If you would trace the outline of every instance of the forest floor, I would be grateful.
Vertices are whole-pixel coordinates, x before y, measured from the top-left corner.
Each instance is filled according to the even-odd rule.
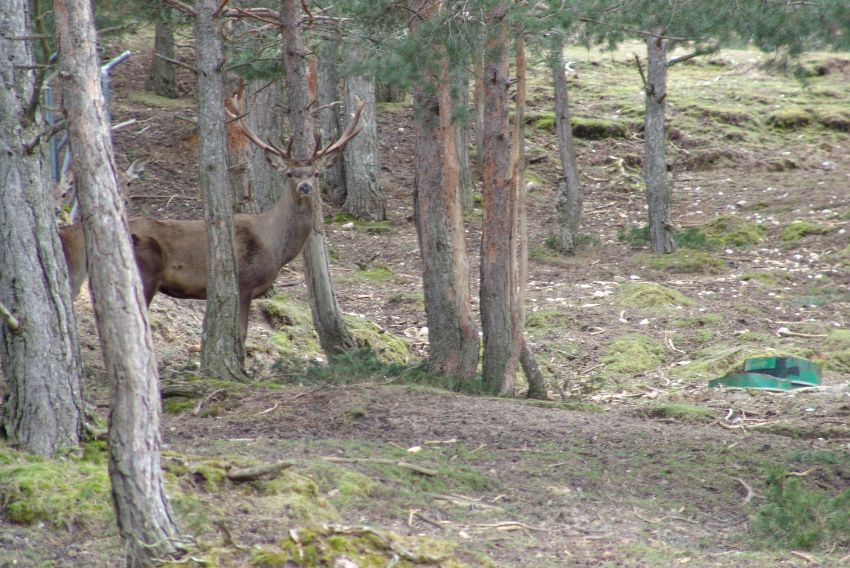
[[[668,99],[675,222],[680,231],[681,252],[661,259],[649,253],[642,231],[646,215],[640,175],[642,96],[631,48],[615,52],[571,50],[570,92],[584,192],[583,245],[574,257],[561,257],[546,244],[554,234],[558,155],[550,117],[554,98],[545,66],[536,66],[529,87],[529,230],[528,339],[552,390],[547,402],[507,399],[462,394],[407,380],[404,370],[428,348],[412,199],[414,138],[409,103],[382,104],[378,113],[383,182],[388,202],[386,223],[354,223],[327,207],[327,234],[338,301],[344,313],[369,321],[374,352],[326,369],[309,325],[304,284],[280,289],[252,311],[247,362],[256,383],[244,386],[186,379],[197,367],[203,303],[157,296],[150,309],[162,381],[191,383],[206,389],[198,399],[166,399],[163,429],[166,469],[180,525],[199,540],[189,565],[332,566],[334,557],[348,557],[362,566],[412,565],[479,566],[841,566],[849,562],[847,523],[812,529],[807,517],[828,517],[830,500],[850,485],[850,246],[850,58],[844,53],[805,56],[806,81],[795,80],[761,53],[731,50],[671,70]],[[200,218],[194,125],[191,92],[173,102],[144,93],[149,35],[114,40],[106,55],[138,47],[142,51],[117,68],[112,80],[114,121],[137,120],[114,135],[119,163],[148,158],[145,176],[131,188],[131,214],[170,218]],[[108,513],[41,520],[31,525],[0,523],[0,566],[121,566],[117,535]],[[822,364],[822,388],[788,393],[708,389],[707,381],[738,370],[745,357],[794,354]],[[106,417],[109,396],[87,293],[76,304],[86,368],[86,397],[97,416]],[[276,479],[239,485],[226,479],[226,468],[280,460],[294,463]],[[771,525],[781,507],[768,481],[771,471],[787,472],[798,498],[784,521]],[[481,212],[466,216],[473,292],[476,292]],[[300,282],[299,261],[281,271],[280,283]],[[75,502],[109,497],[103,486]],[[824,506],[810,516],[806,498]]]

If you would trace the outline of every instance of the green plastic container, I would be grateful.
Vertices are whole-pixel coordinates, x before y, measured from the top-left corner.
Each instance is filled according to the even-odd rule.
[[[711,388],[716,388],[721,386],[737,388],[748,388],[775,391],[785,391],[793,389],[820,385],[820,369],[816,364],[804,359],[791,357],[762,357],[747,359],[744,364],[744,372],[712,380],[707,384]]]

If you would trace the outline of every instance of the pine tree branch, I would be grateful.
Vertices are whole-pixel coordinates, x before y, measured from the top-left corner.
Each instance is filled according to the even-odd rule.
[[[688,54],[674,58],[667,62],[666,64],[668,68],[676,64],[701,56],[717,52],[720,48],[719,44],[714,44],[706,47],[698,48],[694,51]]]
[[[197,16],[197,14],[194,8],[184,3],[179,0],[163,0],[164,3],[172,7],[186,16],[193,18]]]
[[[596,24],[605,26],[610,28],[645,37],[650,37],[667,40],[685,42],[698,41],[702,38],[692,38],[669,36],[662,34],[639,30],[617,25],[587,17],[588,16],[579,16],[579,20],[583,22]]]
[[[635,52],[634,55],[636,66],[639,72],[641,77],[644,90],[645,92],[647,85],[646,77],[639,57]]]

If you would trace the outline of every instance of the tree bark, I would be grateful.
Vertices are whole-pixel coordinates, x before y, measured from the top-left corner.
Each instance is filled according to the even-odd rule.
[[[158,54],[174,61],[174,35],[171,8],[165,6],[163,0],[157,0],[156,5],[156,13],[154,51],[148,79],[146,83],[146,89],[154,92],[158,95],[169,98],[178,98],[176,76],[174,65],[162,59]]]
[[[250,302],[250,291],[241,298],[238,286],[234,245],[233,210],[228,185],[225,135],[224,84],[222,71],[224,58],[219,17],[213,15],[219,4],[218,0],[196,0],[195,37],[198,74],[198,117],[200,184],[204,197],[204,210],[208,244],[207,267],[208,277],[207,300],[202,339],[202,372],[209,376],[230,380],[247,381],[243,365],[244,347],[240,329],[239,308],[240,302]]]
[[[110,129],[100,84],[93,16],[88,2],[54,0],[54,9],[57,40],[61,54],[60,74],[64,82],[64,98],[69,137],[74,153],[73,172],[79,195],[95,315],[105,366],[111,382],[111,402],[109,428],[109,471],[119,533],[126,546],[128,566],[148,566],[161,559],[168,559],[177,551],[180,535],[167,501],[160,466],[160,401],[151,333],[146,321],[146,308],[132,248],[112,150]]]
[[[318,193],[312,197],[317,201],[313,208],[314,226],[303,251],[305,278],[310,293],[312,318],[323,350],[329,359],[356,344],[346,328],[334,294],[329,265],[325,237],[321,197]],[[297,158],[307,158],[311,155],[314,145],[313,127],[308,106],[308,86],[305,65],[305,52],[303,38],[298,23],[300,16],[300,3],[295,0],[281,0],[280,17],[281,31],[284,42],[282,61],[285,72],[290,122],[293,139],[293,156]]]
[[[255,214],[260,212],[254,193],[254,183],[252,155],[253,151],[253,145],[245,135],[236,121],[228,121],[226,125],[227,172],[228,184],[233,196],[233,208],[234,212]],[[244,82],[240,82],[233,96],[240,101],[239,108],[244,108],[245,86]],[[234,114],[238,114],[228,98],[224,102],[226,108]]]
[[[339,38],[334,36],[320,40],[317,74],[317,93],[318,105],[320,109],[320,129],[322,140],[329,142],[336,139],[341,132],[338,106],[333,104],[340,101],[338,82]],[[325,188],[325,193],[334,207],[341,207],[345,202],[347,193],[343,159],[336,159],[326,167],[323,180]]]
[[[283,89],[282,80],[261,81],[255,80],[249,82],[246,88],[247,109],[250,109],[246,121],[250,129],[259,135],[261,139],[277,143],[283,139],[282,125],[283,109],[282,95]],[[284,180],[268,162],[262,151],[254,149],[251,156],[251,168],[254,184],[254,196],[257,209],[261,211],[267,210],[275,204],[283,191]]]
[[[454,121],[455,134],[455,145],[457,157],[458,171],[459,194],[464,212],[472,212],[474,205],[473,196],[474,184],[469,155],[469,122],[464,119]],[[459,107],[465,111],[469,108],[469,74],[466,68],[458,65],[452,72],[452,77],[454,93],[453,99]]]
[[[432,373],[469,379],[475,376],[479,358],[479,343],[478,331],[472,315],[469,285],[469,270],[458,184],[451,97],[447,75],[445,56],[442,61],[442,77],[422,73],[414,84],[413,94],[416,130],[416,174],[414,186],[414,203],[417,232],[423,268],[423,285],[429,334],[429,349],[428,368]],[[433,17],[437,6],[427,7],[427,0],[411,0],[409,9],[423,18]],[[422,20],[415,18],[409,24],[414,34]]]
[[[647,37],[646,42],[647,48],[646,111],[644,133],[645,150],[644,161],[644,168],[649,218],[650,243],[653,251],[657,253],[672,253],[675,249],[674,237],[670,211],[671,203],[671,188],[665,154],[665,113],[667,89],[667,63],[666,54],[669,40],[658,37]]]
[[[356,218],[368,220],[384,220],[386,216],[386,197],[379,181],[380,169],[378,150],[374,80],[367,76],[347,75],[344,80],[344,103],[347,118],[353,113],[360,99],[366,104],[360,118],[361,132],[346,145],[343,151],[345,182],[347,192],[344,209]],[[362,49],[352,43],[347,49],[350,59],[357,60],[364,56]]]
[[[485,110],[484,105],[484,53],[475,53],[473,65],[473,101],[475,109],[475,135],[474,139],[475,155],[475,163],[478,177],[483,177],[483,156],[484,152],[483,147]]]
[[[11,39],[30,34],[28,1],[12,0],[0,14],[0,59],[5,63],[0,68],[0,179],[2,183],[0,191],[0,304],[5,304],[19,320],[17,330],[0,321],[0,360],[7,383],[8,398],[4,401],[0,429],[12,445],[40,455],[53,456],[61,450],[78,446],[82,435],[83,405],[81,382],[81,364],[67,272],[52,212],[52,199],[43,177],[43,156],[40,146],[29,152],[25,146],[37,137],[42,126],[33,114],[27,115],[27,106],[35,89],[34,56],[29,42]]]
[[[552,46],[551,59],[555,97],[555,114],[556,126],[563,179],[559,183],[556,201],[557,221],[557,243],[559,251],[566,254],[574,254],[577,248],[583,199],[583,195],[578,173],[574,143],[572,133],[568,94],[568,87],[565,73],[563,55],[564,40],[563,35],[556,33],[552,35]]]
[[[518,354],[515,323],[516,268],[514,255],[516,222],[516,193],[512,181],[508,111],[508,61],[506,49],[508,43],[505,6],[499,6],[485,13],[487,40],[485,48],[483,105],[485,113],[483,139],[483,176],[484,218],[482,227],[480,304],[484,345],[482,378],[486,389],[490,392],[504,395],[513,392]]]

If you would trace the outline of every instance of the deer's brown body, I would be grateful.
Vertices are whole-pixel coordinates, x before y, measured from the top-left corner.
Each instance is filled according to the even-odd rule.
[[[240,320],[243,336],[246,332],[251,300],[265,293],[272,287],[280,269],[300,253],[312,227],[312,193],[316,190],[315,171],[310,171],[315,175],[300,180],[294,188],[290,182],[274,207],[258,215],[237,214],[234,219],[235,249],[240,300]],[[129,219],[129,227],[147,305],[158,292],[180,299],[206,299],[207,281],[207,239],[203,220],[159,220],[143,217]],[[86,255],[81,223],[59,229],[70,277],[72,293],[76,297],[86,276]]]
[[[345,143],[359,132],[355,127],[362,109],[361,104],[345,133],[335,142],[322,149],[318,143],[311,159],[293,160],[287,151],[262,142],[239,121],[249,139],[265,151],[266,156],[273,167],[285,176],[286,182],[282,195],[272,208],[260,214],[237,214],[234,218],[234,230],[242,339],[246,336],[251,301],[271,289],[281,268],[300,253],[312,229],[314,203],[320,203],[318,180],[324,160],[333,158]],[[200,220],[158,220],[146,217],[138,217],[129,219],[129,227],[146,303],[150,304],[157,292],[181,299],[206,299],[208,278],[207,267],[208,244],[204,222]],[[87,274],[86,257],[82,226],[80,223],[60,228],[60,236],[69,272],[72,295],[76,297]]]

